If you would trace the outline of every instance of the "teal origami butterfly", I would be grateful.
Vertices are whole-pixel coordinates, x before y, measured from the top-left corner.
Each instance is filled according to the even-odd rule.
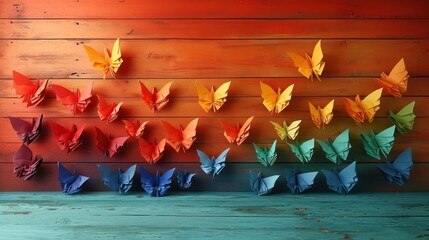
[[[349,138],[349,129],[347,129],[338,135],[334,141],[332,141],[329,137],[328,140],[328,144],[323,141],[317,139],[317,141],[321,146],[324,152],[327,159],[335,163],[339,163],[341,159],[345,161],[346,161],[350,150],[351,146]]]
[[[269,150],[265,147],[262,149],[254,143],[253,144],[258,159],[264,166],[268,166],[268,165],[272,166],[276,160],[277,158],[276,146],[277,140],[275,140]]]
[[[368,135],[364,133],[360,134],[363,142],[365,151],[368,155],[380,160],[380,153],[381,153],[386,157],[390,152],[393,147],[394,143],[394,139],[395,127],[394,125],[376,134],[372,129],[369,136]]]
[[[296,145],[295,145],[288,143],[292,151],[296,156],[302,163],[305,163],[310,161],[313,155],[314,152],[315,138],[308,140],[300,144],[298,140],[296,141]]]

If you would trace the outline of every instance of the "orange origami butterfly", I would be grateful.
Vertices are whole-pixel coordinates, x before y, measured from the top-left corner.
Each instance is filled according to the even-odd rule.
[[[226,101],[226,97],[228,96],[228,92],[230,85],[230,81],[222,84],[215,92],[213,85],[210,90],[209,90],[199,82],[195,80],[195,84],[197,89],[199,99],[199,103],[203,109],[207,112],[211,109],[215,112],[221,108]]]
[[[181,148],[184,152],[190,148],[195,140],[196,140],[196,129],[198,122],[199,118],[197,118],[193,120],[184,128],[180,125],[176,128],[169,123],[164,121],[161,121],[162,124],[166,135],[167,143],[177,151],[178,153]]]
[[[319,106],[318,105],[316,110],[315,106],[310,102],[308,102],[311,116],[311,118],[316,126],[320,129],[320,127],[326,125],[332,120],[333,116],[334,99],[333,98],[323,109]]]
[[[367,119],[371,123],[375,115],[376,111],[380,109],[379,104],[380,106],[380,98],[382,93],[383,87],[374,91],[362,100],[360,98],[358,94],[354,101],[348,98],[344,98],[346,109],[349,115],[354,119],[357,124],[363,123]]]
[[[84,47],[89,57],[91,62],[93,62],[93,67],[99,71],[103,73],[103,78],[105,79],[108,73],[109,74],[115,78],[115,74],[118,70],[123,61],[121,57],[121,53],[119,45],[119,37],[115,42],[112,49],[112,55],[110,56],[108,51],[105,47],[104,52],[104,57],[91,47],[84,45]]]
[[[140,152],[144,159],[151,164],[152,164],[156,163],[159,159],[163,157],[163,153],[165,149],[166,142],[165,138],[160,141],[159,143],[156,143],[156,139],[153,144],[150,143],[143,139],[144,138],[139,138],[138,140],[140,148]]]
[[[114,103],[110,104],[112,105],[108,105],[104,98],[102,96],[98,95],[97,95],[99,102],[97,106],[97,111],[99,116],[102,121],[107,120],[109,123],[114,121],[118,117],[118,113],[123,103],[124,102]]]
[[[265,84],[262,82],[260,82],[261,88],[261,95],[264,100],[263,103],[267,110],[271,112],[279,113],[286,108],[289,104],[292,96],[292,92],[294,85],[294,84],[288,86],[282,93],[280,87],[276,93],[269,85]]]
[[[84,111],[91,101],[92,94],[92,90],[93,82],[92,82],[81,92],[78,88],[75,93],[59,85],[51,84],[51,86],[53,89],[56,95],[56,99],[71,111],[72,111],[74,115],[76,115]]]
[[[119,152],[119,151],[128,139],[130,137],[123,137],[113,138],[109,133],[109,136],[105,135],[99,128],[95,127],[96,131],[96,135],[97,143],[96,145],[100,152],[112,158],[115,154]]]
[[[148,122],[150,121],[146,121],[141,124],[140,123],[137,119],[136,123],[135,123],[129,120],[121,120],[124,122],[126,131],[130,137],[135,138],[139,138],[143,135],[146,124],[150,123]]]
[[[236,142],[237,146],[244,142],[244,140],[248,137],[250,133],[249,133],[252,121],[254,116],[253,116],[249,118],[245,122],[241,127],[238,122],[236,125],[235,125],[229,122],[222,120],[220,120],[221,123],[225,131],[224,130],[224,135],[230,144]]]
[[[314,75],[319,81],[321,81],[320,76],[321,75],[323,71],[325,66],[325,62],[322,62],[323,56],[323,54],[321,46],[321,40],[319,40],[314,49],[311,57],[306,53],[305,52],[305,57],[293,52],[288,52],[286,53],[290,56],[294,63],[295,67],[298,67],[298,71],[307,78],[313,80]]]
[[[159,110],[163,108],[169,101],[168,95],[169,95],[172,82],[170,82],[166,84],[162,87],[160,91],[157,92],[155,88],[154,87],[152,91],[149,91],[147,87],[141,82],[140,83],[141,87],[142,99],[145,103],[148,106],[149,110],[155,110],[153,109]]]
[[[34,106],[38,105],[45,97],[45,90],[47,86],[48,80],[45,80],[41,83],[39,79],[34,83],[31,81],[25,76],[20,73],[13,71],[13,89],[14,87],[18,96],[18,97],[23,99],[23,102],[27,103],[27,107]]]
[[[409,77],[408,72],[405,66],[404,59],[402,58],[393,68],[388,76],[383,72],[380,79],[377,79],[377,81],[383,88],[385,90],[395,97],[401,97],[403,92],[404,93],[405,93],[407,89],[407,85]]]

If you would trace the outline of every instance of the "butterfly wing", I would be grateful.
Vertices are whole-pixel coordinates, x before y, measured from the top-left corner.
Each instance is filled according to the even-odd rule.
[[[298,188],[296,176],[297,174],[295,169],[289,169],[285,168],[285,176],[287,184],[287,186],[293,194],[298,193]]]
[[[325,142],[318,139],[316,139],[316,140],[322,148],[325,154],[325,157],[329,160],[335,163],[337,163],[339,159],[337,154],[330,144],[326,144]]]
[[[411,131],[413,127],[416,115],[413,113],[415,102],[416,101],[413,101],[400,110],[396,115],[392,112],[389,113],[388,118],[391,122],[395,125],[398,132],[404,135],[409,131]]]
[[[298,120],[293,122],[288,126],[286,126],[287,132],[287,137],[293,140],[298,136],[299,132],[299,131],[301,120]]]
[[[140,82],[141,90],[141,97],[144,103],[146,104],[149,109],[149,110],[153,110],[155,106],[156,96],[153,90],[152,93],[146,86],[144,83]]]
[[[71,111],[76,114],[77,113],[76,108],[76,106],[78,102],[78,98],[77,94],[74,93],[66,88],[63,87],[59,85],[51,84],[51,86],[54,91],[55,92],[57,101],[64,105],[66,107]]]
[[[165,150],[166,139],[161,140],[157,145],[156,142],[153,144],[148,143],[147,141],[141,138],[138,139],[138,140],[140,148],[140,152],[143,157],[144,157],[146,161],[152,164],[157,162],[160,158],[162,158],[164,150]]]
[[[9,117],[10,122],[13,128],[18,136],[22,141],[24,143],[28,143],[29,139],[29,135],[32,128],[31,124],[19,118],[11,117]]]
[[[308,140],[304,142],[299,146],[300,150],[301,153],[304,161],[302,162],[307,162],[311,161],[314,152],[315,138]]]
[[[332,120],[333,116],[333,111],[334,103],[335,99],[333,99],[324,107],[326,108],[320,109],[321,122],[326,125]]]
[[[287,126],[285,121],[283,122],[283,126],[282,126],[279,124],[275,122],[270,121],[273,125],[277,133],[281,140],[284,140],[286,138],[287,134]]]
[[[350,164],[338,173],[338,175],[344,187],[345,193],[348,194],[358,181],[356,170],[356,162],[354,162]]]
[[[411,147],[410,147],[399,155],[393,163],[392,165],[400,177],[399,176],[400,181],[396,181],[402,183],[408,182],[410,175],[410,171],[413,165],[412,155],[412,151]]]
[[[75,173],[73,174],[66,169],[62,164],[58,162],[59,176],[59,181],[62,188],[62,192],[66,194],[73,194],[81,191],[82,186],[89,178],[90,177],[78,175]]]
[[[107,55],[107,58],[99,54],[96,50],[89,46],[85,45],[83,45],[90,60],[93,64],[93,68],[94,68],[102,73],[103,73],[103,77],[104,79],[109,71],[109,65],[110,65],[109,61],[109,57]]]
[[[112,50],[112,54],[110,60],[110,69],[115,73],[117,72],[119,68],[123,61],[120,49],[120,41],[118,37],[114,43]],[[113,76],[114,78],[114,75]]]
[[[292,52],[287,52],[287,53],[294,63],[295,67],[298,67],[298,71],[304,76],[308,79],[310,79],[313,73],[312,67],[307,59],[296,53]]]
[[[21,145],[21,146],[13,157],[13,163],[14,169],[13,173],[18,177],[23,178],[26,180],[30,179],[36,172],[41,164],[43,160],[41,157],[37,156],[33,159],[32,153],[30,149],[25,145]]]
[[[237,134],[237,136],[235,140],[238,146],[243,143],[248,136],[249,136],[250,132],[251,123],[254,117],[253,115],[252,117],[248,118],[244,124],[241,127]]]
[[[407,88],[407,85],[409,77],[408,72],[406,69],[405,63],[403,57],[394,67],[388,76],[384,73],[381,74],[381,78],[376,80],[383,88],[385,90],[395,97],[401,97],[402,93],[406,92]]]
[[[213,93],[209,90],[203,85],[198,81],[195,81],[195,85],[197,90],[199,101],[198,101],[200,105],[204,110],[206,112],[207,112],[213,107],[214,101],[213,97],[214,99]]]
[[[78,98],[77,103],[74,110],[73,111],[75,115],[84,111],[90,103],[91,102],[92,92],[93,82],[91,82],[81,91],[78,89],[77,91],[79,94]]]
[[[193,178],[196,174],[195,173],[189,174],[186,171],[178,170],[177,177],[179,188],[183,190],[189,189],[191,186]]]
[[[189,149],[192,145],[193,143],[196,139],[196,126],[197,128],[199,118],[195,118],[187,125],[185,129],[182,130],[182,139],[181,144],[182,148],[184,151]]]
[[[228,92],[230,85],[231,81],[224,83],[214,92],[213,101],[213,110],[215,111],[220,109],[227,100],[226,99],[227,95],[228,97]]]
[[[47,86],[48,80],[43,81],[40,85],[39,81],[35,84],[28,79],[27,77],[22,74],[15,71],[13,71],[13,88],[15,88],[16,92],[17,95],[21,98],[23,98],[23,102],[27,102],[27,107],[34,106],[38,105],[45,97],[45,90]]]
[[[110,139],[109,146],[107,150],[108,150],[108,155],[111,159],[116,153],[118,153],[128,139],[130,137],[126,136],[128,137],[120,137],[112,139]]]
[[[169,101],[170,88],[173,82],[171,81],[163,86],[160,91],[158,91],[155,95],[155,107],[157,110],[161,110]]]
[[[294,84],[292,84],[286,88],[278,97],[276,104],[275,111],[276,113],[280,113],[282,111],[289,105],[292,95]]]
[[[298,186],[298,190],[300,194],[301,193],[310,188],[311,188],[314,183],[314,180],[318,173],[317,171],[313,172],[310,172],[298,174],[296,176]]]
[[[250,187],[253,192],[258,193],[259,191],[261,179],[261,174],[260,172],[256,173],[251,171],[249,171]]]
[[[345,161],[346,161],[351,147],[349,135],[349,129],[346,129],[346,130],[339,134],[336,138],[332,143],[332,147],[335,152],[338,156],[340,158]]]
[[[395,127],[394,125],[382,131],[375,136],[375,137],[377,144],[378,147],[383,155],[386,157],[390,152],[393,147],[394,143],[394,139]]]
[[[327,183],[328,187],[332,190],[339,193],[343,194],[347,193],[346,192],[342,183],[339,177],[338,173],[335,169],[333,170],[328,170],[322,169],[321,171],[325,176]]]
[[[363,111],[359,106],[357,102],[352,100],[348,98],[344,98],[344,102],[346,109],[347,112],[352,119],[358,124],[363,123],[365,120],[365,115]],[[359,94],[356,98],[356,100],[360,101]]]
[[[105,165],[101,164],[97,164],[97,166],[102,176],[102,181],[103,179],[104,184],[114,191],[118,192],[120,191],[119,174],[119,173],[113,171],[108,167]]]
[[[324,69],[325,63],[326,62],[322,62],[323,56],[323,54],[321,46],[321,40],[319,40],[315,46],[315,48],[314,48],[311,60],[312,69],[314,74],[318,79],[320,82],[320,77],[319,77],[322,73]]]
[[[179,152],[180,148],[181,147],[183,138],[182,137],[181,131],[174,127],[169,123],[164,121],[161,121],[162,125],[163,126],[167,141],[168,144],[176,150],[176,152]]]
[[[257,157],[260,163],[261,163],[265,166],[268,166],[267,153],[262,150],[259,146],[254,143],[252,143],[254,147]]]
[[[277,180],[280,176],[281,175],[275,175],[267,177],[261,179],[262,183],[260,184],[260,188],[258,194],[259,196],[269,194],[272,190],[274,187]]]
[[[51,121],[49,124],[55,139],[57,143],[61,150],[69,152],[70,150],[69,146],[72,139],[71,132],[67,129],[62,126]]]
[[[380,151],[376,141],[374,137],[375,137],[375,135],[371,129],[370,137],[367,134],[363,133],[360,134],[364,147],[365,150],[368,155],[380,160]]]
[[[108,154],[107,153],[110,143],[110,138],[105,135],[99,128],[95,127],[96,133],[97,144],[96,145],[100,152],[104,154]]]
[[[238,127],[232,124],[231,123],[221,119],[219,120],[224,129],[224,135],[228,141],[230,143],[234,143],[236,140],[238,136],[240,129],[238,129]]]
[[[322,123],[322,117],[320,113],[322,113],[317,109],[316,109],[314,105],[310,102],[308,102],[311,118],[314,124],[315,124],[319,129]]]
[[[130,167],[124,172],[122,173],[121,169],[120,168],[118,172],[119,174],[119,193],[122,194],[126,193],[127,192],[131,189],[133,182],[136,169],[136,164],[135,164]]]
[[[213,176],[216,175],[217,175],[224,169],[225,165],[226,157],[230,149],[231,148],[226,148],[215,160],[214,158],[213,164],[213,168],[214,168],[213,172]]]
[[[116,104],[114,103],[110,105],[109,106],[103,97],[99,95],[97,95],[99,102],[97,106],[98,114],[100,118],[102,121],[107,120],[108,122],[112,122],[118,117],[118,113],[123,103],[123,102]]]
[[[130,120],[121,120],[124,122],[126,131],[130,137],[135,138],[139,138],[143,135],[145,127],[149,122],[150,121],[145,121],[141,125],[137,119],[136,123],[135,123]]]
[[[265,84],[262,82],[260,82],[261,88],[261,96],[263,99],[263,104],[269,112],[273,112],[276,107],[278,100],[278,95],[269,85]]]
[[[205,153],[197,149],[197,153],[199,157],[201,164],[201,168],[206,174],[210,174],[211,172],[215,170],[214,165],[214,161],[208,157]],[[214,173],[213,177],[215,175]]]
[[[372,122],[376,112],[377,111],[380,109],[380,100],[383,88],[379,88],[371,93],[366,97],[362,100],[361,105],[363,109],[362,109],[365,114],[366,117],[370,123]]]
[[[172,179],[175,169],[174,167],[166,172],[159,178],[158,185],[159,196],[163,196],[169,190],[171,185]]]
[[[151,173],[145,169],[139,166],[139,170],[141,178],[141,186],[146,192],[149,196],[157,196],[158,193],[156,176],[155,176]]]

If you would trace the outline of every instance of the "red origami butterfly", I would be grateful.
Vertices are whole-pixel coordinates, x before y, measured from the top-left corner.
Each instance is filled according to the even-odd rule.
[[[151,164],[152,164],[156,163],[159,159],[163,157],[163,153],[165,149],[166,139],[162,139],[157,145],[156,140],[156,138],[153,144],[152,144],[148,142],[142,138],[138,138],[140,148],[140,152],[144,159]]]
[[[9,117],[12,126],[16,132],[18,136],[23,142],[23,143],[30,144],[33,142],[39,137],[40,133],[42,120],[43,118],[43,114],[38,117],[39,118],[34,118],[32,119],[32,123],[29,123],[19,118],[11,117]]]
[[[27,107],[34,106],[38,105],[45,97],[45,90],[47,86],[48,82],[48,80],[47,79],[42,82],[41,83],[39,79],[34,83],[31,81],[25,76],[20,73],[13,71],[13,86],[16,90],[16,94],[21,98],[23,98],[23,102],[27,102]]]
[[[120,148],[122,147],[129,137],[124,137],[112,138],[112,135],[106,136],[99,128],[95,127],[97,135],[96,137],[97,139],[97,147],[100,151],[102,153],[110,157],[110,158],[114,156],[115,154],[119,152]]]
[[[178,153],[181,147],[184,152],[189,149],[195,140],[196,138],[196,129],[198,122],[198,118],[196,118],[189,123],[186,128],[183,129],[183,128],[180,124],[178,128],[173,127],[170,123],[163,121],[161,121],[162,124],[166,135],[167,143],[171,146],[177,151]]]
[[[92,88],[93,82],[91,82],[82,92],[78,88],[75,93],[59,85],[51,84],[52,87],[56,95],[56,99],[65,106],[76,115],[84,111],[91,101],[92,93]]]
[[[20,178],[24,178],[24,180],[27,180],[31,178],[36,172],[38,168],[41,164],[43,160],[40,156],[36,156],[33,160],[32,152],[26,145],[22,145],[18,151],[16,153],[13,158],[14,171],[12,172],[17,175],[16,176]]]
[[[114,103],[110,104],[112,105],[108,105],[104,98],[102,96],[98,95],[97,95],[99,102],[97,106],[99,116],[102,121],[107,120],[109,123],[114,121],[118,116],[118,113],[123,103],[124,102]]]
[[[82,139],[81,137],[86,124],[81,125],[78,129],[75,124],[73,124],[71,129],[69,130],[60,125],[55,123],[51,121],[50,124],[51,129],[53,133],[55,139],[61,150],[65,151],[68,153],[71,151],[75,151],[82,143]]]
[[[163,108],[169,101],[169,100],[168,96],[170,92],[169,92],[172,82],[170,82],[163,86],[160,91],[157,92],[155,88],[151,91],[141,82],[140,83],[141,87],[142,99],[145,103],[148,106],[149,110],[155,110],[153,109],[159,110]]]
[[[238,146],[239,145],[249,136],[250,126],[251,128],[251,123],[253,119],[253,116],[249,118],[245,122],[241,127],[238,122],[236,125],[235,125],[229,122],[223,120],[219,120],[224,128],[224,135],[229,142],[232,143],[236,142]]]
[[[146,124],[150,123],[148,122],[150,121],[146,121],[141,124],[140,123],[137,119],[135,123],[130,120],[121,120],[124,122],[126,131],[130,137],[135,138],[139,138],[143,135]]]

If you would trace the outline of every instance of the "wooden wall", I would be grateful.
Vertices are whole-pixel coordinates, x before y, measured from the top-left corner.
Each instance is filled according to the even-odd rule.
[[[298,167],[304,170],[316,170],[335,166],[325,159],[319,145],[311,163],[302,166],[285,143],[278,144],[279,158],[274,166],[265,168],[257,160],[251,142],[269,145],[277,136],[269,121],[303,120],[299,140],[315,137],[323,140],[350,127],[353,148],[349,158],[358,161],[359,182],[354,191],[429,191],[429,108],[427,108],[429,91],[429,2],[425,0],[400,0],[396,1],[350,0],[305,1],[297,0],[210,0],[206,1],[91,0],[5,0],[0,2],[0,130],[0,191],[59,191],[56,162],[60,161],[91,177],[86,190],[105,190],[95,163],[106,163],[115,168],[137,163],[156,171],[176,167],[197,172],[193,191],[248,191],[248,169],[261,170],[266,174],[283,174],[284,167]],[[12,70],[16,70],[32,78],[49,78],[51,82],[71,88],[81,88],[94,80],[94,93],[100,93],[110,102],[125,101],[120,114],[121,119],[150,120],[144,138],[163,137],[160,120],[185,124],[195,117],[200,118],[197,130],[197,141],[187,153],[176,153],[168,147],[165,156],[158,164],[149,166],[139,154],[137,142],[128,142],[120,154],[110,159],[99,153],[95,146],[94,125],[117,136],[126,136],[121,120],[109,124],[99,121],[96,109],[96,97],[84,113],[75,117],[56,100],[52,89],[48,88],[46,100],[37,108],[27,108],[16,96],[12,87]],[[415,100],[417,117],[413,131],[405,136],[398,136],[390,159],[411,145],[415,163],[409,184],[401,188],[387,183],[375,168],[379,161],[371,159],[364,153],[359,134],[373,129],[377,132],[391,125],[386,117],[389,110],[397,111],[408,103]],[[365,95],[379,87],[374,79],[383,71],[388,72],[403,56],[411,76],[407,92],[402,99],[394,98],[384,93],[374,123],[357,126],[344,110],[343,97],[353,97],[357,94]],[[42,137],[29,146],[33,152],[43,156],[44,162],[40,170],[30,182],[16,178],[12,173],[12,157],[21,144],[9,123],[8,116],[28,118],[44,113]],[[124,61],[115,79],[100,79],[100,73],[93,69],[82,45],[87,44],[99,50],[105,47],[110,49],[114,40],[121,37],[121,49]],[[321,38],[326,63],[321,82],[311,82],[300,75],[287,55],[286,51],[309,52]],[[198,104],[194,80],[200,80],[207,86],[232,80],[228,101],[219,112],[205,113]],[[68,127],[73,123],[87,123],[83,145],[75,152],[67,154],[61,151],[55,143],[48,124],[51,119]],[[259,84],[261,80],[276,88],[295,84],[291,104],[283,113],[271,115],[262,104]],[[170,103],[159,112],[150,112],[140,99],[139,80],[150,86],[160,87],[173,79]],[[255,116],[249,138],[239,147],[227,143],[217,119],[222,118],[243,123],[251,115]],[[215,156],[228,146],[231,150],[224,171],[213,180],[200,170],[195,148]],[[310,119],[307,102],[324,105],[336,98],[333,121],[323,130],[317,129]],[[319,174],[314,191],[327,191],[324,178]],[[278,190],[285,191],[284,178],[278,181]]]

